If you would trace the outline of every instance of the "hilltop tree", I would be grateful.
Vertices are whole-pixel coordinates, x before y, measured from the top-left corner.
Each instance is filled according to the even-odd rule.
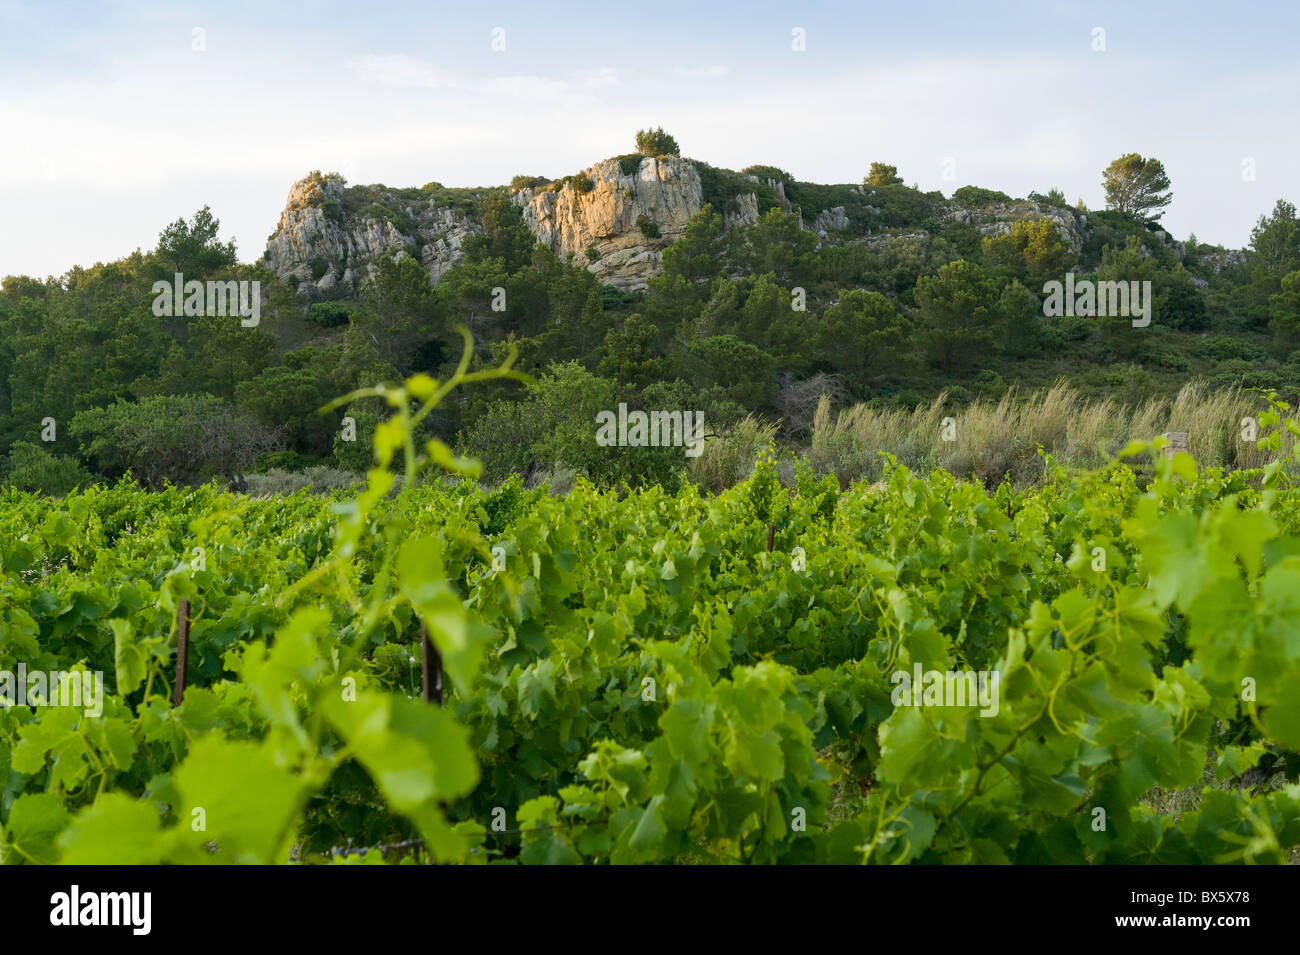
[[[636,152],[642,155],[655,157],[680,155],[679,147],[675,138],[665,132],[661,126],[654,129],[639,130],[636,134]]]
[[[1103,183],[1108,207],[1150,221],[1157,221],[1163,213],[1155,210],[1161,210],[1171,202],[1170,181],[1161,162],[1154,158],[1144,158],[1135,152],[1120,157],[1112,162],[1103,173]]]
[[[878,162],[872,162],[868,176],[864,178],[864,186],[882,186],[902,184],[904,180],[898,176],[896,166]]]
[[[158,261],[169,273],[179,272],[194,278],[209,275],[234,266],[238,262],[234,242],[222,244],[218,239],[220,223],[212,214],[210,208],[206,205],[187,222],[183,219],[177,219],[160,233],[156,256]]]
[[[1270,216],[1261,216],[1251,233],[1250,248],[1254,254],[1256,270],[1263,275],[1275,278],[1289,273],[1300,265],[1300,221],[1297,217],[1296,206],[1284,199],[1278,199]]]

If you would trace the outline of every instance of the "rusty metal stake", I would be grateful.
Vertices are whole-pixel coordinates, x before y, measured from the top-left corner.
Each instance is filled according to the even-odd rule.
[[[175,690],[174,691],[174,706],[178,706],[182,703],[186,682],[188,658],[190,625],[189,614],[189,603],[188,599],[181,599],[178,606],[178,635]]]
[[[434,702],[441,706],[443,702],[443,675],[441,657],[429,638],[426,624],[421,620],[420,629],[422,652],[421,668],[422,672],[423,698],[426,703]]]

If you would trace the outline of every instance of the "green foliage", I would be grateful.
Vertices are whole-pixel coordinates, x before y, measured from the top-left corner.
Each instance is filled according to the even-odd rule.
[[[676,140],[659,126],[654,129],[638,130],[636,134],[636,153],[644,156],[655,157],[680,155],[680,150]]]
[[[779,196],[773,188],[760,178],[757,182],[745,175],[711,166],[698,160],[691,160],[700,177],[703,201],[719,214],[723,212],[733,213],[739,211],[736,200],[738,196],[752,194],[756,196],[759,214],[763,215],[772,209],[783,207]]]
[[[625,319],[621,328],[612,328],[605,334],[604,355],[600,362],[598,370],[601,376],[615,382],[644,386],[661,379],[664,374],[664,359],[656,357],[656,346],[657,330],[638,313],[634,312]]]
[[[644,215],[638,217],[636,224],[638,229],[645,238],[652,239],[657,239],[661,237],[661,232],[658,225],[652,220]]]
[[[1289,404],[1273,397],[1259,443],[1277,458],[1266,469],[1229,475],[1138,442],[1123,457],[1153,460],[1146,481],[1120,461],[1096,472],[1070,472],[1046,459],[1052,480],[1037,491],[989,490],[937,470],[924,480],[891,462],[879,487],[839,488],[798,464],[795,494],[783,489],[768,455],[744,484],[713,497],[653,488],[621,494],[579,483],[566,498],[420,477],[429,468],[472,476],[475,465],[415,435],[453,387],[515,374],[509,366],[471,373],[469,355],[445,382],[422,376],[344,398],[382,400],[394,413],[374,434],[375,465],[361,493],[252,500],[206,488],[149,493],[126,484],[52,500],[11,492],[1,497],[2,668],[103,670],[101,708],[12,706],[0,712],[0,741],[9,771],[0,850],[6,863],[331,863],[366,839],[415,842],[405,854],[372,848],[367,860],[461,863],[1284,864],[1299,841],[1300,649],[1289,639],[1300,576],[1300,466]],[[445,707],[415,700],[421,623],[441,656],[447,679]],[[190,681],[182,705],[169,705],[178,600],[192,607]],[[1177,814],[1161,811],[1158,796],[1175,789],[1188,795]],[[912,688],[917,668],[942,679]]]
[[[620,167],[620,171],[623,176],[633,176],[638,172],[641,162],[647,157],[639,152],[632,154],[627,154],[616,157]]]
[[[310,274],[353,267],[361,284],[335,287],[332,301],[312,303],[261,266],[238,265],[210,210],[167,227],[156,250],[44,280],[8,276],[0,287],[0,450],[38,441],[44,418],[58,421],[58,440],[40,448],[92,475],[102,469],[66,427],[77,415],[161,397],[219,400],[226,413],[276,433],[295,465],[340,466],[334,452],[340,422],[317,413],[321,404],[366,382],[394,381],[419,372],[446,376],[457,364],[456,324],[466,322],[487,357],[516,345],[522,367],[540,371],[574,361],[638,399],[645,390],[682,388],[715,422],[780,418],[783,438],[802,442],[813,407],[791,385],[834,377],[834,392],[845,399],[907,410],[945,391],[955,409],[995,390],[977,374],[1040,388],[1063,376],[1095,398],[1111,395],[1130,403],[1173,392],[1189,379],[1295,389],[1299,343],[1287,277],[1300,269],[1300,234],[1293,205],[1281,199],[1258,223],[1245,256],[1189,240],[1186,256],[1162,231],[1114,209],[1075,218],[1070,237],[1084,240],[1077,258],[1047,221],[1007,222],[1012,234],[985,240],[988,222],[945,219],[952,202],[905,185],[807,184],[768,164],[733,173],[694,161],[707,204],[672,243],[644,219],[645,242],[662,249],[664,272],[633,293],[602,285],[584,268],[596,255],[566,263],[538,243],[506,189],[448,189],[434,182],[416,190],[352,185],[322,174],[303,197],[345,224],[373,215],[410,234],[418,222],[406,209],[449,208],[482,223],[461,245],[465,260],[438,274],[437,284],[414,254],[369,263],[313,261]],[[1152,330],[1085,318],[1042,319],[1040,283],[1067,270],[1086,278],[1151,280],[1156,298]],[[152,284],[180,266],[188,277],[261,282],[262,322],[255,328],[218,316],[154,316]],[[422,425],[422,436],[461,443],[494,402],[517,397],[494,386],[436,408]],[[167,453],[148,483],[198,481],[222,471],[200,446],[194,455]],[[723,380],[706,368],[697,343],[724,335],[757,351],[736,366],[739,379]],[[850,230],[821,241],[806,226],[818,210],[844,207]],[[980,264],[980,279],[942,294],[941,269],[959,261]],[[750,193],[758,197],[759,221],[750,227],[723,229],[723,213],[740,211],[735,199]],[[972,202],[1004,201],[1000,194],[966,187],[957,192]],[[1030,197],[1044,207],[1064,208],[1052,193]],[[641,159],[618,156],[624,173]],[[1003,216],[984,205],[979,220]],[[365,467],[353,454],[344,470]],[[532,481],[554,465],[538,463]],[[120,453],[109,475],[125,469]]]
[[[348,303],[340,301],[327,301],[315,303],[309,307],[308,314],[309,320],[323,328],[335,328],[345,325],[349,322],[352,311],[352,307]]]
[[[1043,219],[1018,220],[1011,225],[1007,234],[984,238],[982,245],[983,256],[986,267],[1002,270],[1033,285],[1040,285],[1048,279],[1062,280],[1065,272],[1074,264],[1075,257],[1053,220]]]
[[[537,243],[523,222],[521,209],[503,195],[491,195],[483,201],[481,212],[482,232],[466,238],[462,244],[468,263],[475,264],[494,258],[502,259],[507,268],[516,268],[529,260]]]
[[[63,495],[92,484],[94,479],[75,459],[53,454],[36,444],[29,442],[17,442],[9,450],[7,470],[0,477],[0,484],[20,490],[55,496]]]
[[[1103,183],[1108,208],[1149,221],[1155,221],[1161,218],[1163,209],[1172,201],[1169,179],[1161,162],[1154,158],[1145,158],[1134,152],[1117,158],[1104,170]]]
[[[956,189],[953,194],[953,199],[964,206],[977,207],[998,203],[1008,203],[1013,200],[1004,192],[968,185]]]
[[[341,423],[333,439],[332,457],[337,467],[343,470],[358,473],[364,472],[368,466],[375,433],[380,421],[379,414],[360,405],[344,408],[343,419],[352,418],[352,428],[345,433],[346,425]]]
[[[774,390],[772,357],[761,349],[730,334],[705,337],[691,344],[681,360],[684,377],[699,389],[719,387],[725,398],[746,407],[761,407],[766,404]]]
[[[833,354],[832,365],[835,371],[854,380],[870,379],[897,368],[908,348],[912,332],[911,323],[899,314],[893,303],[881,293],[856,290],[843,292],[838,302],[823,313],[820,331],[827,352]]]
[[[179,218],[160,233],[155,255],[161,267],[160,272],[185,274],[187,280],[203,278],[236,265],[237,257],[234,243],[221,244],[218,238],[220,223],[213,215],[206,205],[187,222]]]
[[[594,183],[585,171],[583,171],[570,178],[570,182],[574,190],[579,193],[585,193],[593,191],[595,187]]]
[[[889,186],[903,183],[903,179],[897,175],[897,166],[876,162],[872,162],[869,173],[863,180],[864,186]]]
[[[1269,297],[1270,324],[1279,347],[1288,352],[1300,346],[1300,269],[1283,277],[1280,282],[1281,291]]]
[[[514,472],[530,476],[559,466],[573,470],[600,485],[611,486],[623,482],[633,485],[663,484],[675,487],[687,462],[681,447],[603,446],[597,442],[597,416],[604,412],[616,412],[621,401],[637,411],[613,381],[589,373],[577,363],[554,364],[534,382],[526,398],[493,402],[466,433],[465,446],[481,456],[486,477],[493,480],[505,479]]]
[[[148,487],[160,487],[165,481],[198,482],[218,475],[239,481],[255,457],[276,444],[275,433],[233,410],[214,397],[204,396],[154,396],[135,403],[119,402],[103,408],[82,412],[74,417],[68,429],[80,443],[85,457],[94,463],[98,472],[116,478],[130,471]]]
[[[525,189],[536,188],[549,184],[551,180],[545,177],[541,176],[516,175],[512,178],[509,189],[513,192]]]
[[[929,352],[933,361],[946,370],[961,370],[969,367],[974,357],[989,348],[993,340],[995,288],[978,264],[960,260],[942,267],[935,276],[919,278],[916,288],[916,299],[921,312],[922,324],[928,336]]]

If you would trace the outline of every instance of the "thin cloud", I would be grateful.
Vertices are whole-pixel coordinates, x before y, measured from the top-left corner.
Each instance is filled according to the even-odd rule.
[[[364,84],[395,88],[437,89],[457,87],[461,85],[457,79],[449,74],[436,68],[432,62],[400,54],[367,54],[347,60],[344,67]]]
[[[715,65],[710,66],[680,67],[672,69],[671,74],[677,77],[699,79],[718,79],[730,75],[730,70],[727,66]]]

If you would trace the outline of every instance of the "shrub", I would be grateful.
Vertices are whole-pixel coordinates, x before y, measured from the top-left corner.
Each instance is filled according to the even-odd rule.
[[[642,160],[648,157],[638,153],[627,154],[617,157],[622,175],[627,176],[635,175],[638,171]]]
[[[327,301],[314,304],[308,310],[308,320],[324,328],[333,328],[347,324],[350,318],[351,310],[349,305],[341,301]]]
[[[769,180],[780,182],[788,189],[794,181],[793,177],[787,172],[777,167],[765,165],[752,165],[742,170],[742,174],[755,176],[762,182]]]
[[[313,280],[319,281],[329,269],[329,265],[326,259],[318,256],[312,259],[309,263]]]
[[[25,442],[15,442],[9,451],[9,471],[2,483],[20,490],[54,496],[66,494],[94,483],[94,479],[75,459],[53,454],[36,444]]]
[[[334,435],[332,449],[333,461],[340,470],[363,473],[373,464],[373,441],[375,429],[379,422],[379,417],[375,412],[352,405],[347,407],[343,413],[343,417],[351,417],[355,423],[355,431],[354,440],[344,440],[344,434],[341,429]]]
[[[256,473],[266,473],[272,470],[300,471],[314,464],[313,460],[297,452],[289,450],[274,450],[261,453],[255,458],[250,466],[250,470]]]
[[[636,224],[643,236],[650,239],[656,239],[661,237],[661,232],[657,224],[646,216],[642,215],[638,217]]]
[[[1200,340],[1196,346],[1196,352],[1200,357],[1218,360],[1244,359],[1249,360],[1255,360],[1262,357],[1262,351],[1251,343],[1227,336],[1220,335]]]
[[[550,180],[546,177],[538,176],[517,175],[512,178],[509,189],[513,192],[531,188],[537,188],[549,184]]]
[[[1011,197],[1000,191],[967,185],[959,188],[953,192],[953,199],[963,205],[970,206],[982,206],[997,202],[1012,202]]]
[[[679,147],[675,138],[665,132],[660,126],[652,130],[638,130],[636,137],[636,153],[651,157],[657,157],[670,155],[675,156],[680,155]]]
[[[903,183],[903,179],[897,175],[897,166],[879,162],[872,162],[869,173],[864,179],[864,185],[873,187],[880,186],[898,185]]]
[[[1031,191],[1027,198],[1037,203],[1045,205],[1049,205],[1065,209],[1074,209],[1065,198],[1063,193],[1058,189],[1054,188],[1045,194],[1035,191]]]
[[[581,193],[591,192],[595,188],[595,184],[585,171],[577,174],[571,178],[571,183],[575,191]]]
[[[611,285],[603,285],[600,290],[602,309],[606,311],[628,308],[638,300],[638,296]]]

